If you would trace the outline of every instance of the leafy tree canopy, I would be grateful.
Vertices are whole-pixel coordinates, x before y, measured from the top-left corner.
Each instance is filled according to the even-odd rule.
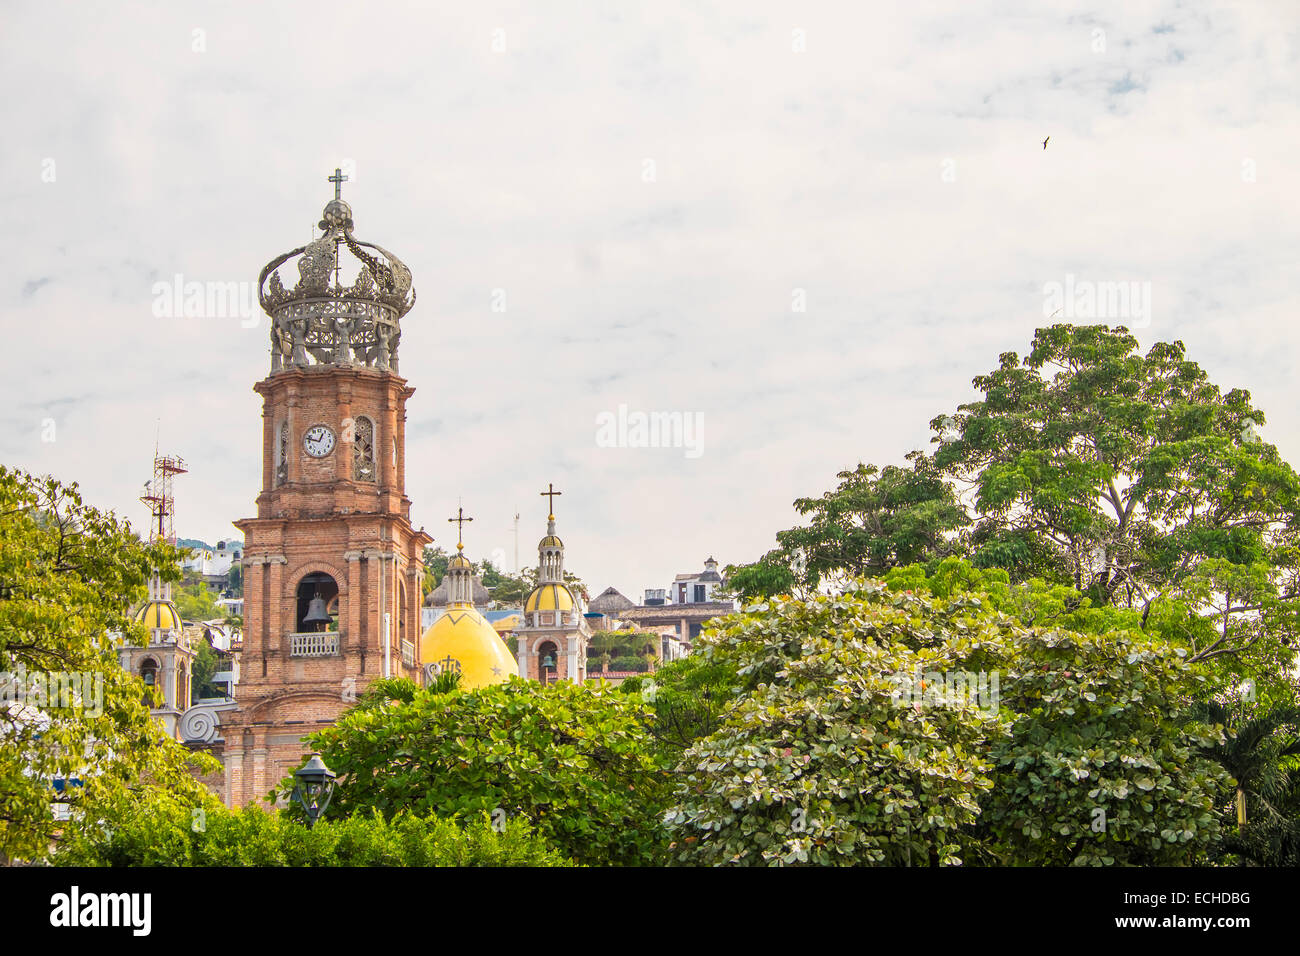
[[[1201,862],[1218,837],[1220,822],[1214,801],[1226,775],[1200,752],[1216,738],[1213,728],[1193,723],[1187,713],[1190,698],[1207,693],[1208,678],[1187,662],[1187,651],[1151,641],[1137,631],[1082,634],[1056,627],[1026,626],[987,596],[965,590],[953,574],[944,597],[893,589],[881,581],[858,581],[844,594],[761,602],[717,623],[702,639],[704,659],[731,668],[741,689],[726,706],[719,729],[693,743],[681,759],[675,807],[668,815],[678,861],[689,863],[939,864],[960,862],[1032,865]]]
[[[161,543],[142,544],[127,524],[84,503],[77,487],[0,466],[0,688],[0,858],[42,859],[53,844],[83,828],[126,817],[154,798],[173,798],[195,808],[215,800],[186,770],[190,764],[207,773],[217,768],[211,757],[195,755],[167,736],[149,712],[144,684],[119,666],[116,648],[126,639],[137,645],[148,641],[143,627],[129,621],[128,608],[144,596],[144,584],[154,567],[174,579],[178,574],[178,551]],[[51,811],[54,780],[75,778],[83,782],[66,790],[73,820],[57,823]]]
[[[341,776],[330,811],[345,814],[373,809],[389,816],[403,809],[419,815],[494,814],[524,819],[567,857],[588,864],[642,864],[656,860],[664,842],[661,820],[667,785],[666,773],[655,761],[646,740],[647,709],[641,702],[603,686],[581,686],[562,681],[545,686],[513,677],[509,682],[469,691],[433,694],[405,681],[389,682],[375,694],[362,699],[333,726],[310,738],[327,764]],[[287,779],[282,789],[288,793],[293,783]]]

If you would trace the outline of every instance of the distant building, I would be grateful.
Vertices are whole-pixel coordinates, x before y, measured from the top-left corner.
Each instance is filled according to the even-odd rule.
[[[711,556],[705,560],[705,570],[701,572],[680,574],[676,575],[671,589],[673,604],[692,604],[707,603],[713,600],[713,592],[722,587],[722,579],[717,570],[717,561]]]
[[[718,562],[711,556],[705,560],[703,571],[677,574],[670,589],[645,589],[643,603],[637,606],[611,586],[590,603],[591,610],[604,616],[606,621],[592,626],[606,630],[614,619],[630,622],[643,630],[660,634],[662,642],[660,660],[666,663],[686,655],[705,624],[716,617],[735,611],[734,601],[717,598],[724,582],[717,570]]]
[[[192,554],[182,561],[182,569],[198,576],[212,589],[223,590],[229,586],[229,577],[231,568],[242,561],[244,546],[242,540],[219,541],[215,547],[210,547],[201,541],[183,540],[180,544],[191,547]]]

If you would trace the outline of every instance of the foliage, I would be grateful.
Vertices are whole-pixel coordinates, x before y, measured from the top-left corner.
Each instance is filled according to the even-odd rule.
[[[422,584],[423,597],[435,589],[445,575],[451,557],[443,548],[435,546],[427,546],[423,548],[422,557],[424,568],[424,578]]]
[[[195,700],[222,695],[222,691],[211,683],[212,677],[221,669],[223,663],[219,654],[207,639],[200,639],[192,668],[192,686]]]
[[[966,565],[950,568],[947,597],[892,589],[882,581],[858,581],[845,594],[759,603],[705,631],[702,653],[747,685],[725,708],[721,727],[686,750],[669,822],[681,863],[935,864],[960,862],[1038,865],[1193,862],[1203,859],[1220,832],[1213,800],[1224,776],[1198,753],[1214,735],[1184,717],[1186,699],[1205,690],[1206,678],[1185,661],[1186,651],[1147,641],[1140,633],[1080,634],[1054,627],[1028,627],[989,598],[955,584],[959,574],[988,574]]]
[[[489,589],[493,603],[499,607],[521,606],[527,595],[535,585],[536,574],[535,569],[526,569],[524,573],[513,575],[504,572],[494,566],[490,561],[485,559],[479,565],[479,572],[483,585]]]
[[[1187,865],[1204,862],[1221,835],[1215,800],[1225,775],[1201,753],[1217,739],[1216,731],[1188,720],[1186,695],[1203,692],[1207,679],[1185,663],[1185,653],[1126,631],[1099,636],[1036,628],[1023,631],[1003,654],[1000,679],[1001,704],[1012,720],[1007,736],[990,741],[993,787],[981,801],[981,815],[974,830],[986,862],[1004,865]]]
[[[94,831],[82,835],[56,857],[55,863],[78,866],[413,866],[552,867],[570,865],[520,819],[502,821],[497,827],[485,816],[463,819],[443,819],[400,813],[388,820],[378,813],[360,814],[342,819],[322,818],[312,829],[283,815],[251,806],[232,812],[218,805],[197,813],[185,807],[154,805],[105,832]]]
[[[841,582],[859,575],[878,575],[892,568],[959,552],[960,532],[969,521],[952,489],[927,456],[915,451],[908,456],[910,467],[864,465],[839,473],[840,485],[817,498],[797,498],[793,507],[811,523],[776,534],[780,547],[752,565],[727,568],[728,586],[744,599],[794,593],[796,586],[814,590],[824,581]]]
[[[33,860],[45,856],[53,841],[73,835],[82,827],[127,816],[152,799],[171,795],[200,806],[208,793],[186,770],[189,765],[208,773],[217,767],[211,757],[196,755],[165,735],[144,702],[145,684],[120,666],[116,649],[125,638],[138,645],[148,640],[143,627],[129,621],[128,607],[144,595],[144,584],[154,567],[175,578],[179,553],[163,543],[142,544],[127,524],[84,503],[77,487],[0,466],[0,680],[6,696],[0,700],[0,858]],[[50,809],[53,779],[74,777],[84,782],[67,793],[74,819],[56,824]],[[36,692],[58,675],[75,675],[82,693],[54,700]]]
[[[596,666],[589,666],[589,674],[610,669],[616,670],[645,671],[649,666],[649,662],[658,659],[661,639],[657,633],[629,629],[598,631],[594,633],[588,648],[589,661],[596,661]]]
[[[1225,728],[1225,738],[1204,750],[1207,756],[1219,763],[1235,782],[1230,798],[1219,801],[1227,808],[1224,824],[1228,834],[1223,841],[1222,852],[1259,865],[1295,867],[1300,864],[1300,709],[1292,705],[1277,705],[1255,711],[1211,701],[1204,706],[1205,717]],[[1237,817],[1239,800],[1245,811],[1244,824]]]
[[[989,638],[973,628],[967,645],[953,641],[914,647],[897,638],[915,609],[853,594],[835,598],[820,595],[801,601],[778,598],[722,620],[702,635],[705,657],[727,660],[754,688],[730,703],[719,730],[695,743],[683,756],[675,805],[666,818],[676,840],[677,860],[686,863],[760,865],[801,863],[828,865],[959,863],[962,832],[978,816],[978,796],[991,786],[988,763],[978,752],[997,718],[968,705],[920,710],[899,706],[897,675],[920,671],[960,669]]]
[[[648,728],[660,759],[667,766],[676,765],[684,751],[697,740],[714,732],[720,724],[723,711],[728,701],[743,692],[744,683],[730,664],[701,654],[693,654],[663,666],[654,674],[627,678],[618,686],[621,693],[638,697],[651,705],[655,716]]]
[[[1212,661],[1221,684],[1252,679],[1267,700],[1285,700],[1300,641],[1300,477],[1258,431],[1265,419],[1245,389],[1220,390],[1178,341],[1154,344],[1144,355],[1127,329],[1063,324],[1037,330],[1028,356],[1004,353],[996,369],[973,380],[980,397],[932,420],[934,455],[909,454],[910,468],[864,466],[841,473],[838,488],[794,503],[809,525],[777,532],[778,547],[753,564],[727,569],[733,587],[748,600],[830,589],[856,573],[887,574],[898,567],[931,566],[964,555],[975,569],[1006,571],[1009,584],[1033,583],[1040,595],[1058,586],[1086,597],[1093,612],[1110,606],[1139,612],[1141,630],[1187,650],[1192,661]]]
[[[1037,331],[1029,356],[1004,353],[997,370],[974,379],[983,399],[960,406],[958,415],[935,418],[935,467],[970,491],[976,522],[972,537],[976,564],[1005,566],[1018,580],[1031,575],[1072,586],[1099,603],[1144,608],[1163,598],[1183,599],[1201,614],[1187,631],[1199,659],[1251,649],[1253,654],[1276,658],[1280,639],[1294,640],[1298,618],[1300,477],[1257,433],[1265,417],[1242,388],[1222,393],[1195,362],[1186,359],[1182,342],[1158,343],[1141,356],[1136,339],[1121,327],[1057,325]]]
[[[224,612],[216,603],[212,592],[201,579],[192,579],[179,586],[173,587],[173,600],[183,621],[206,621],[224,617]]]
[[[741,565],[729,565],[724,569],[729,590],[740,599],[747,600],[767,598],[782,594],[795,594],[801,580],[794,571],[795,559],[780,549],[774,549],[763,555],[757,562]]]
[[[666,772],[653,760],[646,739],[647,707],[603,685],[583,686],[560,681],[546,686],[512,677],[508,682],[479,689],[438,694],[412,688],[396,698],[364,698],[335,724],[310,738],[328,765],[340,776],[330,813],[376,809],[388,817],[400,810],[441,815],[503,812],[507,819],[523,818],[566,856],[587,864],[642,864],[654,861],[664,842],[660,818],[667,792]]]

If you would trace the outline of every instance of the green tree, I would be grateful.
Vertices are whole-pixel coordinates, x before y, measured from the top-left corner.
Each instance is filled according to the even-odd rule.
[[[970,522],[951,487],[926,455],[915,451],[908,456],[910,467],[864,465],[839,473],[840,485],[819,497],[796,499],[794,507],[810,524],[777,533],[779,547],[752,565],[727,568],[728,585],[742,597],[748,599],[816,590],[824,581],[833,585],[860,575],[879,575],[893,567],[931,560],[961,552],[961,530]]]
[[[912,865],[961,863],[962,832],[978,817],[978,796],[990,787],[988,760],[980,756],[992,718],[967,705],[918,711],[898,705],[899,676],[936,668],[960,669],[973,648],[950,642],[915,648],[902,640],[910,619],[920,628],[935,622],[916,619],[916,606],[877,600],[885,588],[878,586],[862,595],[814,596],[806,600],[776,598],[714,623],[701,637],[704,659],[718,659],[733,668],[743,691],[728,704],[720,728],[693,744],[681,758],[675,805],[666,815],[680,863],[696,864],[771,865]]]
[[[743,682],[731,664],[714,656],[692,654],[662,667],[654,674],[627,678],[619,686],[619,692],[636,696],[650,704],[654,712],[654,719],[648,727],[663,765],[672,767],[680,761],[682,753],[699,739],[713,733],[720,724],[725,705],[742,692]]]
[[[1222,852],[1261,866],[1300,866],[1300,708],[1289,705],[1276,705],[1257,711],[1212,700],[1203,706],[1204,717],[1225,728],[1225,737],[1206,748],[1204,753],[1220,765],[1235,782],[1230,800],[1220,801],[1228,806]]]
[[[199,641],[192,669],[193,700],[220,696],[223,692],[212,683],[213,676],[224,667],[221,656],[205,637]]]
[[[1192,721],[1187,704],[1213,685],[1183,650],[1131,630],[1079,633],[1058,626],[1025,626],[1022,616],[1100,626],[1112,608],[1097,613],[1050,590],[1006,586],[997,596],[970,591],[962,579],[1006,581],[1005,574],[949,561],[933,593],[924,574],[897,569],[894,582],[859,581],[843,594],[761,602],[715,624],[702,638],[702,656],[732,670],[739,690],[726,705],[720,729],[688,748],[678,768],[677,807],[668,815],[681,861],[710,863],[994,863],[1006,865],[1159,864],[1204,862],[1220,834],[1214,800],[1226,778],[1200,751],[1215,740],[1214,730]]]
[[[546,685],[512,678],[509,682],[469,691],[434,694],[402,681],[361,700],[335,724],[310,738],[327,764],[341,776],[330,811],[345,814],[376,809],[388,816],[404,809],[418,815],[491,814],[524,819],[567,857],[586,864],[641,864],[654,862],[663,849],[662,813],[666,800],[667,774],[654,760],[644,734],[649,712],[643,703],[606,687],[591,687],[562,682]],[[293,783],[287,778],[281,789],[287,794]]]
[[[173,588],[173,600],[182,620],[194,622],[211,620],[224,617],[223,611],[216,603],[211,591],[201,579],[193,579]]]
[[[143,595],[145,582],[154,567],[174,578],[180,553],[164,544],[142,544],[128,525],[84,503],[76,484],[67,485],[0,466],[0,681],[5,687],[0,703],[0,859],[42,859],[57,842],[104,821],[122,820],[155,799],[173,799],[188,807],[201,807],[216,800],[188,772],[189,766],[208,773],[218,766],[209,756],[193,754],[166,735],[145,704],[145,684],[119,666],[116,649],[125,639],[136,645],[148,642],[143,627],[130,622],[127,609]],[[54,778],[78,778],[84,783],[67,791],[73,819],[56,823],[50,809]],[[61,689],[51,696],[51,680]]]
[[[424,568],[423,593],[424,596],[436,588],[445,575],[451,557],[443,548],[434,546],[427,546],[423,549],[422,556]]]
[[[482,582],[490,591],[493,603],[499,607],[520,606],[535,583],[535,571],[529,568],[525,574],[513,575],[507,574],[499,570],[488,560],[483,560],[479,567]]]
[[[1265,417],[1242,388],[1223,393],[1186,354],[1182,342],[1158,343],[1142,356],[1135,338],[1122,328],[1059,325],[1037,330],[1029,356],[1004,353],[997,369],[974,380],[983,397],[935,420],[935,466],[969,496],[977,521],[971,535],[974,564],[1006,567],[1015,578],[1039,577],[1068,584],[1099,602],[1148,609],[1161,599],[1182,599],[1200,620],[1189,620],[1186,635],[1198,659],[1246,651],[1275,664],[1290,656],[1300,617],[1297,595],[1300,478],[1257,433]]]

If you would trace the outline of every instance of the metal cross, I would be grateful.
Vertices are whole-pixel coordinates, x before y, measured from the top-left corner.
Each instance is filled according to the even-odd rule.
[[[562,492],[556,491],[553,488],[553,483],[548,482],[548,490],[540,493],[540,496],[544,496],[548,497],[548,509],[550,512],[549,518],[554,518],[553,509],[553,497],[556,496],[562,495]]]
[[[343,181],[348,181],[348,177],[342,174],[341,168],[336,167],[333,175],[327,178],[327,181],[332,182],[335,187],[335,200],[341,200],[341,185]]]
[[[458,549],[463,549],[462,533],[464,523],[474,520],[472,517],[465,517],[463,513],[463,507],[458,507],[458,516],[447,519],[449,523],[454,522],[458,524]]]

